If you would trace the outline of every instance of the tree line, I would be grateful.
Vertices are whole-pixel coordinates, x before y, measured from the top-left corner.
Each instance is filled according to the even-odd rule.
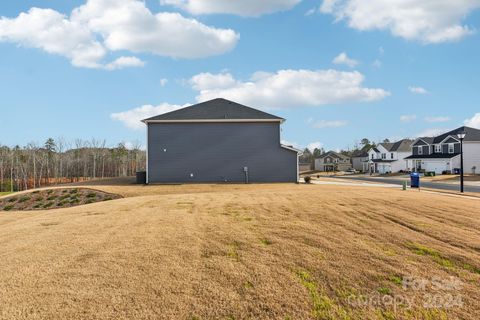
[[[72,142],[61,139],[56,140],[49,138],[42,146],[32,142],[23,147],[18,146],[10,147],[0,145],[0,192],[8,192],[19,191],[58,184],[77,182],[99,178],[132,176],[137,171],[145,169],[146,159],[146,152],[142,150],[139,142],[128,148],[123,142],[113,147],[107,147],[105,140],[84,140],[78,139]]]

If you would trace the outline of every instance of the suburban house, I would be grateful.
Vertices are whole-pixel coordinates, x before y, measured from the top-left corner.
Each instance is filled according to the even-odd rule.
[[[368,164],[369,155],[367,154],[369,153],[364,150],[358,150],[354,152],[353,153],[351,157],[352,166],[355,170],[363,172],[368,172],[369,169]]]
[[[418,171],[435,172],[436,174],[451,173],[456,170],[460,170],[460,138],[456,135],[460,132],[465,132],[465,136],[463,145],[464,161],[464,173],[478,173],[480,166],[480,130],[464,126],[435,137],[422,137],[415,140],[412,145],[412,152],[410,156],[405,159],[408,161],[408,167],[413,171]]]
[[[298,158],[300,150],[280,144],[280,126],[285,119],[224,99],[215,99],[188,107],[143,120],[147,127],[147,183],[208,183],[229,182],[238,183],[261,182],[298,182]]]
[[[325,153],[319,157],[315,159],[315,170],[328,172],[335,171],[345,171],[351,168],[350,158],[346,156],[339,153],[332,151],[330,151]]]
[[[411,155],[411,148],[412,140],[404,139],[393,143],[381,143],[375,147],[371,148],[368,152],[368,158],[367,162],[368,166],[368,172],[383,174],[409,170],[405,158]]]

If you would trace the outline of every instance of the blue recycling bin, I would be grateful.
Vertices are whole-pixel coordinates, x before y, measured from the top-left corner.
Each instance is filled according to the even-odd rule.
[[[410,176],[411,180],[411,188],[419,188],[420,186],[420,174],[415,172],[413,174],[412,172]]]

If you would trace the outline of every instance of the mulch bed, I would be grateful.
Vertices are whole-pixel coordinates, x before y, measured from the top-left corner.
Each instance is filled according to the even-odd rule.
[[[13,195],[6,198],[0,199],[0,211],[20,211],[43,210],[65,208],[122,198],[121,195],[111,194],[96,190],[83,188],[67,188],[63,189],[39,190],[19,195]]]

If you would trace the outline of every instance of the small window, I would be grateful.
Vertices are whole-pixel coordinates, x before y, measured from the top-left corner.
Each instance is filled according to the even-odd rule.
[[[382,159],[386,159],[386,154],[384,153],[382,153]]]
[[[435,153],[441,153],[442,152],[442,148],[441,145],[435,145]]]
[[[421,155],[423,154],[423,149],[421,146],[417,148],[418,150],[418,154]]]
[[[454,144],[448,144],[448,153],[454,153]]]
[[[391,153],[391,159],[394,159],[394,153]]]
[[[375,154],[372,154],[371,157],[371,159],[375,159]]]

